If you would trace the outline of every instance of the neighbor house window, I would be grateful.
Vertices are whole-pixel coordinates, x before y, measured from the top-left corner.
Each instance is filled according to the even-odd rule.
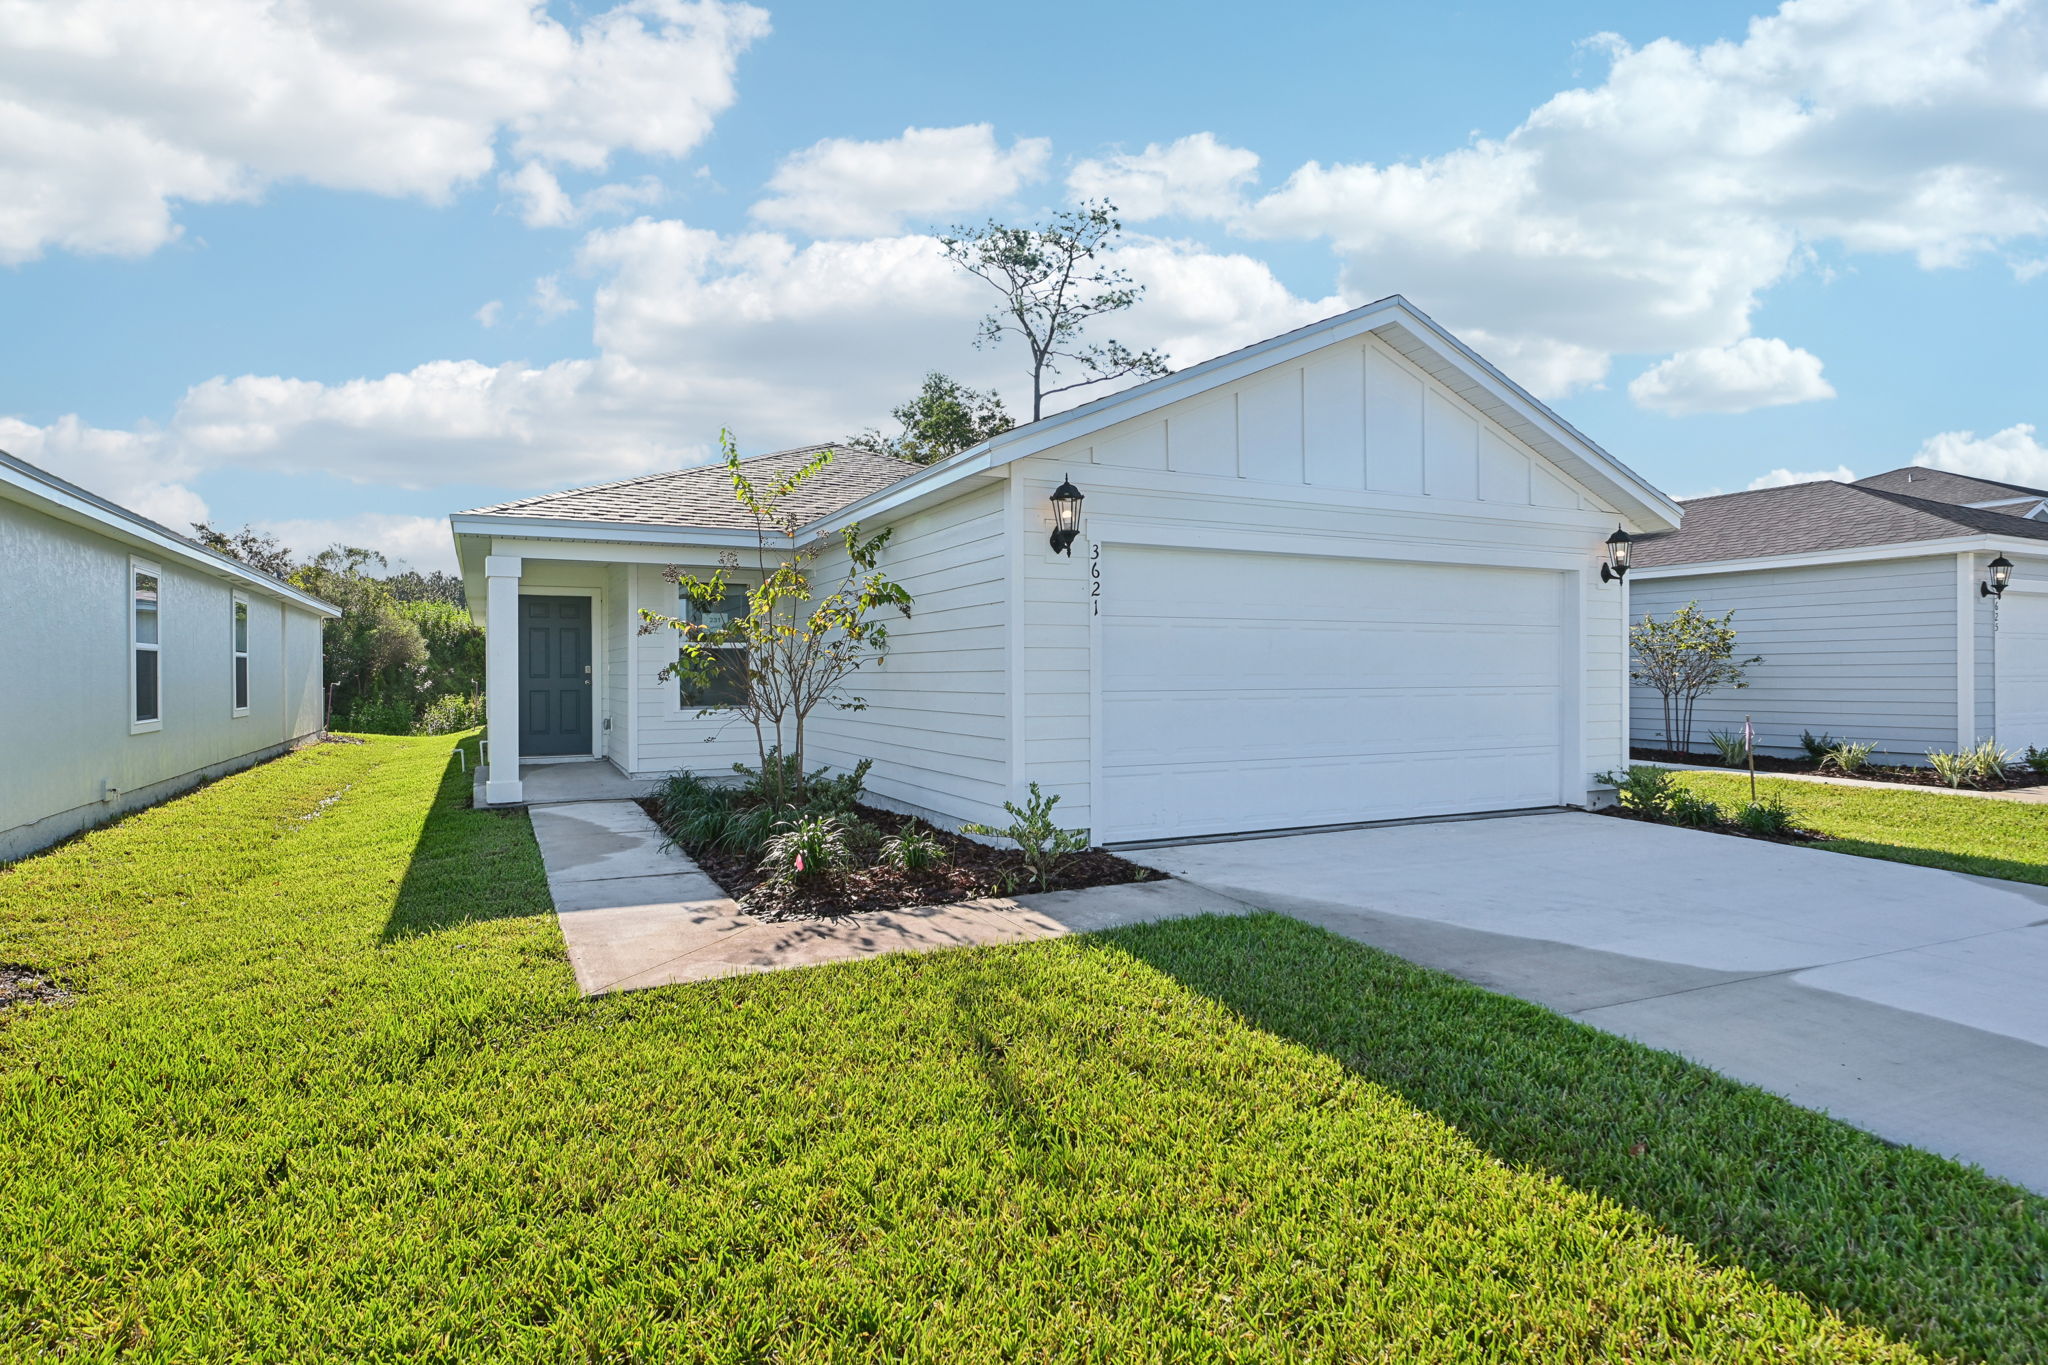
[[[236,716],[246,716],[250,709],[249,641],[249,603],[237,594],[232,601],[232,713]]]
[[[719,658],[713,676],[702,686],[692,687],[688,679],[683,680],[680,695],[681,706],[690,709],[731,706],[744,700],[747,693],[748,651],[744,645],[721,645],[714,648]],[[729,586],[716,605],[705,605],[683,598],[684,618],[692,625],[711,630],[720,630],[748,613],[747,589],[743,586]]]
[[[160,657],[161,631],[160,598],[160,571],[156,565],[131,559],[130,624],[131,656],[131,733],[161,729],[161,680]]]

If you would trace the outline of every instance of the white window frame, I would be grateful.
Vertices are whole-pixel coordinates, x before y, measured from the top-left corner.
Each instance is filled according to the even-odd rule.
[[[130,735],[160,731],[163,727],[164,697],[164,674],[161,648],[164,631],[164,577],[159,564],[131,555],[126,587],[127,607],[125,616],[127,633],[126,666],[128,682],[128,710]],[[157,598],[156,615],[157,637],[155,643],[143,643],[138,640],[140,613],[137,604],[137,578],[147,574],[155,579]],[[156,715],[148,719],[138,718],[139,692],[137,677],[137,658],[143,651],[157,655],[156,682]]]
[[[681,711],[693,715],[704,710],[729,711],[741,706],[745,702],[729,702],[710,704],[693,703],[687,698],[685,680],[677,678],[679,707]],[[704,610],[678,585],[678,595],[681,620],[695,624],[699,613]],[[709,646],[719,654],[740,654],[744,666],[751,651],[744,645]],[[726,591],[750,594],[753,584],[728,580]]]
[[[253,678],[251,674],[249,639],[253,623],[249,599],[242,591],[236,590],[231,593],[230,624],[230,707],[232,717],[247,717],[251,711],[249,700],[253,695]]]

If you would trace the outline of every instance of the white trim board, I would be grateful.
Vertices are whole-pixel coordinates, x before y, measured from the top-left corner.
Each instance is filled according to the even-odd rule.
[[[1986,535],[1968,535],[1931,540],[1761,557],[1632,568],[1629,577],[1652,580],[1732,573],[1766,571],[1785,568],[1834,565],[1918,558],[1938,558],[1965,552],[1992,552],[2010,555],[2048,555],[2048,541],[2033,542]]]

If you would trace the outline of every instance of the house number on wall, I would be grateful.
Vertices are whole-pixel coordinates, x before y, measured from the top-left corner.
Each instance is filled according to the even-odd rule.
[[[1091,543],[1090,552],[1090,579],[1091,615],[1099,615],[1101,586],[1100,543]]]

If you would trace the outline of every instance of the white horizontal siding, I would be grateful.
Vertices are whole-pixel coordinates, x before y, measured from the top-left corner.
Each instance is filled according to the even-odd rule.
[[[1008,685],[1009,583],[1002,513],[1005,488],[991,484],[963,489],[959,496],[888,523],[893,534],[880,565],[914,600],[910,618],[889,617],[889,646],[883,661],[852,676],[842,690],[865,701],[861,710],[822,709],[811,718],[807,738],[810,759],[844,771],[866,757],[875,760],[867,787],[880,801],[953,823],[1001,819],[1011,740]],[[820,583],[836,581],[845,560],[836,553],[821,566]]]
[[[118,541],[7,500],[0,500],[0,624],[15,647],[14,666],[0,672],[0,859],[18,857],[75,832],[317,735],[325,720],[320,617],[252,589],[242,593],[249,606],[249,709],[233,715],[232,605],[235,581],[164,555],[135,551]],[[130,734],[130,553],[160,569],[160,729]]]
[[[1746,715],[1755,720],[1760,752],[1783,757],[1799,757],[1802,730],[1875,745],[1887,761],[1921,762],[1929,748],[1953,749],[1957,736],[1957,570],[1953,555],[1915,559],[1639,580],[1631,584],[1633,615],[1667,617],[1693,600],[1715,617],[1733,609],[1738,657],[1761,655],[1764,661],[1750,668],[1747,688],[1711,691],[1696,706],[1692,738],[1695,750],[1709,751],[1708,730],[1739,730]],[[1632,737],[1639,746],[1667,747],[1660,697],[1638,685],[1632,695]]]

